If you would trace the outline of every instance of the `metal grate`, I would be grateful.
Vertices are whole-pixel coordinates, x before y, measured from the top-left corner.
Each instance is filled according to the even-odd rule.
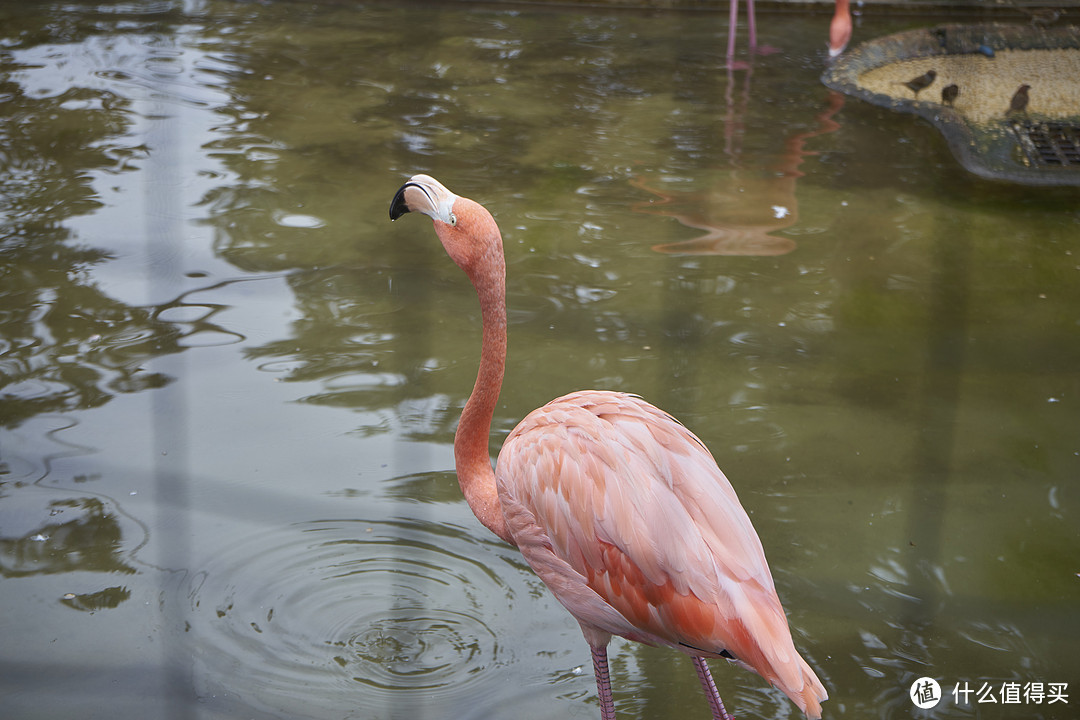
[[[1069,62],[1073,62],[1080,53],[1080,23],[1056,28],[989,23],[969,25],[948,25],[904,31],[865,42],[839,57],[825,72],[822,79],[828,87],[896,111],[917,114],[933,124],[943,133],[956,159],[968,170],[983,177],[1030,185],[1059,186],[1080,186],[1080,98],[1051,116],[1021,111],[1005,111],[1011,103],[1001,103],[1001,114],[988,121],[976,121],[959,110],[922,95],[917,99],[899,83],[897,93],[869,90],[860,85],[861,74],[887,65],[913,59],[980,53],[992,57],[983,50],[1047,50],[1068,51]],[[1041,76],[1067,82],[1074,74],[1045,67]]]
[[[1013,127],[1025,156],[1031,165],[1048,168],[1080,168],[1080,126],[1057,122],[1036,122],[1013,122]]]

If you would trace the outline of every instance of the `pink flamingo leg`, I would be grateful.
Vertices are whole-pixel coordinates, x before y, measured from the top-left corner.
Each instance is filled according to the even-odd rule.
[[[756,26],[756,21],[754,4],[754,0],[747,0],[748,16],[748,28],[750,52],[752,53],[757,49]]]
[[[601,720],[616,720],[614,705],[612,695],[610,678],[607,659],[606,646],[593,646],[591,649],[596,680],[601,708]]]
[[[727,51],[727,57],[732,58],[735,52],[735,38],[737,29],[738,7],[739,0],[730,0],[729,25],[729,33]]]
[[[713,715],[714,720],[734,720],[733,716],[728,713],[718,693],[717,688],[705,659],[698,657],[692,657],[701,684],[705,693]]]

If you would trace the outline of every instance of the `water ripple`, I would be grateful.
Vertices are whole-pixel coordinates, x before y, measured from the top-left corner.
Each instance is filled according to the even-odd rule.
[[[488,567],[500,562],[494,550],[453,527],[408,520],[377,521],[327,520],[299,524],[257,535],[219,555],[189,583],[185,597],[190,604],[189,625],[207,695],[216,695],[218,682],[253,708],[306,718],[311,698],[327,699],[370,717],[396,712],[418,702],[454,705],[482,691],[472,686],[485,678],[492,684],[501,667],[513,660],[499,643],[496,628],[510,597],[519,594]]]

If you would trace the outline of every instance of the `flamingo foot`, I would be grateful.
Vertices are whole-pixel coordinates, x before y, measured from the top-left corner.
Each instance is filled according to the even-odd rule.
[[[720,697],[708,666],[704,658],[696,657],[692,657],[700,681],[712,711],[714,720],[734,720],[734,717],[728,714]]]
[[[601,720],[616,720],[614,705],[612,695],[606,648],[605,646],[592,646],[591,649],[599,699],[601,707]]]

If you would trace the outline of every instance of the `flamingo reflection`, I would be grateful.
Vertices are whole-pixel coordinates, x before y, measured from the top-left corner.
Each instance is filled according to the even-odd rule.
[[[789,253],[797,246],[792,239],[773,234],[792,225],[798,220],[797,181],[804,174],[798,169],[806,156],[817,154],[804,149],[807,139],[836,131],[840,126],[833,118],[843,105],[843,95],[830,91],[826,108],[816,116],[817,126],[811,130],[794,134],[785,141],[783,150],[776,162],[760,167],[747,167],[738,144],[747,92],[740,107],[729,100],[729,115],[725,124],[726,151],[733,159],[733,168],[720,180],[706,190],[697,192],[673,192],[657,187],[657,180],[640,176],[631,180],[631,184],[660,198],[635,204],[632,208],[635,212],[674,218],[686,226],[704,231],[703,235],[684,241],[656,245],[652,248],[660,253],[688,255],[774,256]]]

